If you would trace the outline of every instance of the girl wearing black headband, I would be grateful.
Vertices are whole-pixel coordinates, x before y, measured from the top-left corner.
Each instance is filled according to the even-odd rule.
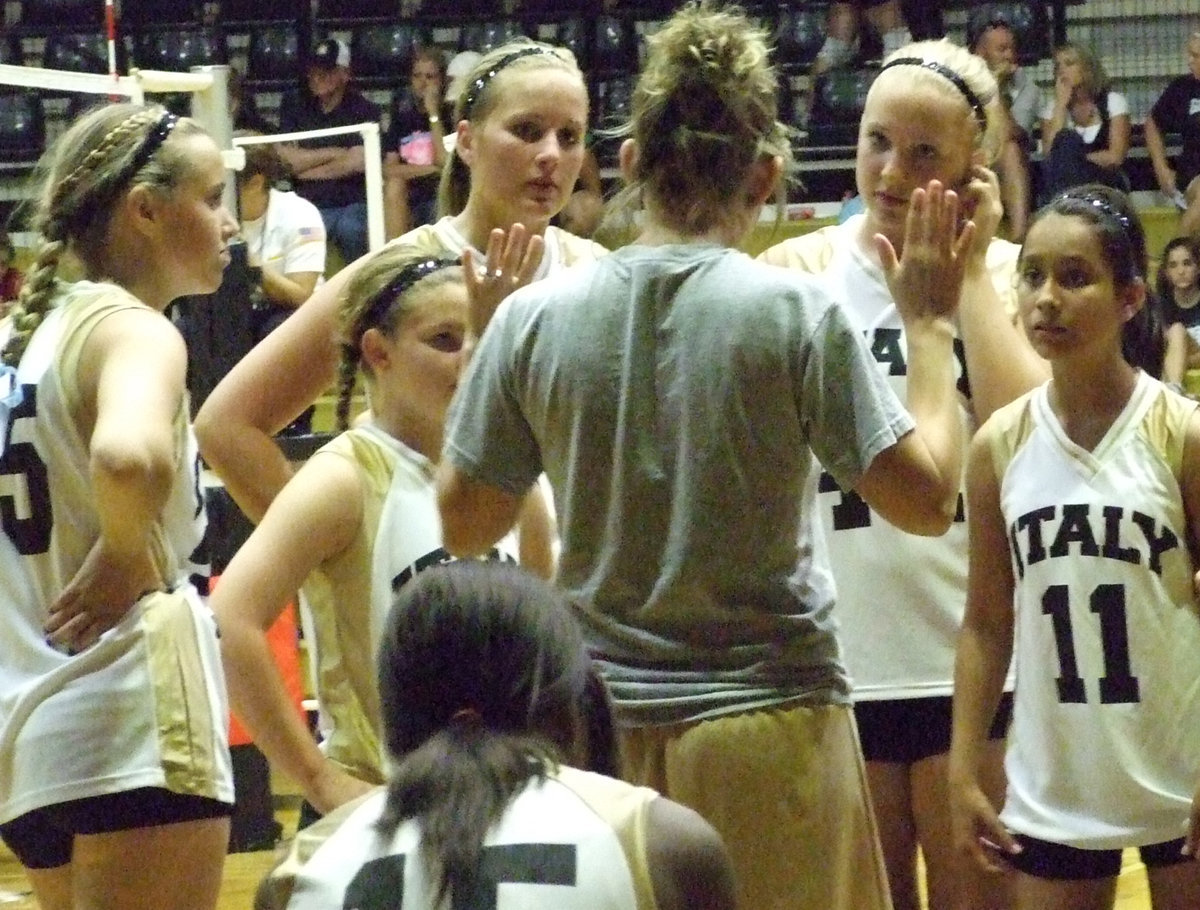
[[[254,532],[228,566],[211,601],[223,630],[223,645],[232,703],[263,752],[299,784],[308,803],[303,822],[384,781],[374,666],[371,662],[390,598],[412,575],[449,558],[444,550],[432,485],[433,467],[441,452],[443,420],[470,344],[468,290],[463,268],[456,260],[432,257],[393,245],[363,264],[349,285],[339,311],[340,368],[338,418],[344,432],[312,456],[282,490]],[[266,634],[298,588],[304,593],[321,716],[320,750],[285,694],[280,675],[266,649]],[[471,279],[478,306],[491,309],[506,288],[496,281]],[[349,430],[351,398],[361,371],[370,414]],[[516,562],[517,545],[510,538],[490,555]],[[529,266],[516,279],[528,281]]]
[[[78,907],[211,909],[217,902],[234,794],[226,734],[228,719],[215,625],[192,583],[190,558],[205,531],[195,446],[188,427],[184,342],[162,311],[178,296],[213,293],[220,284],[237,223],[222,204],[226,176],[220,151],[199,125],[156,106],[111,103],[81,116],[42,158],[30,222],[40,241],[22,294],[12,310],[3,352],[5,392],[1,421],[0,476],[6,478],[0,513],[0,747],[6,762],[0,778],[0,836],[19,858],[42,908]]]
[[[549,224],[571,195],[583,158],[583,138],[588,118],[588,97],[583,75],[568,51],[523,39],[501,46],[483,57],[467,79],[447,131],[455,130],[456,144],[441,181],[438,223],[417,227],[391,243],[429,257],[458,259],[468,250],[474,251],[477,266],[486,262],[492,232],[518,223],[541,240],[545,253],[534,277],[541,278],[573,263],[595,260],[605,249]],[[257,347],[218,385],[196,417],[197,430],[205,456],[243,510],[257,520],[292,470],[270,437],[331,387],[339,355],[333,340],[338,298],[365,257],[329,280],[291,318]]]
[[[967,482],[971,551],[969,595],[956,668],[951,793],[956,843],[982,866],[1016,868],[1016,910],[1111,910],[1125,848],[1140,848],[1154,910],[1183,910],[1200,906],[1200,696],[1195,665],[1200,646],[1196,553],[1200,522],[1200,410],[1154,377],[1164,353],[1161,327],[1147,287],[1145,236],[1127,195],[1103,185],[1084,185],[1060,194],[1034,217],[1021,252],[1017,284],[1021,319],[1035,347],[1051,364],[1052,379],[995,414],[976,434],[968,461]],[[977,777],[980,747],[1014,653],[1017,681],[1006,765],[1008,785],[1003,799],[982,791]]]
[[[909,398],[908,330],[887,285],[874,244],[880,234],[901,250],[913,192],[935,180],[958,192],[977,229],[958,306],[956,346],[960,420],[968,433],[996,407],[1043,380],[1047,370],[1016,325],[1013,274],[1018,247],[994,236],[1001,214],[997,177],[986,167],[1001,143],[1003,118],[997,85],[985,62],[962,48],[942,41],[912,44],[890,56],[868,92],[856,149],[856,181],[866,211],[843,224],[783,242],[762,255],[769,262],[822,274],[834,283],[846,314],[863,334],[901,400]],[[944,910],[968,906],[993,910],[1006,906],[1003,881],[989,881],[958,856],[949,841],[945,767],[950,741],[954,646],[967,586],[967,539],[962,515],[941,538],[919,538],[887,524],[857,497],[824,478],[820,510],[838,589],[841,638],[855,687],[855,712],[886,858],[893,902],[897,910],[915,910],[919,906],[917,851],[923,854],[929,908]],[[1001,792],[1002,717],[989,748],[991,793]]]

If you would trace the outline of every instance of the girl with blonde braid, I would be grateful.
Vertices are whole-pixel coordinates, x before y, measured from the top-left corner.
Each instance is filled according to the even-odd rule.
[[[226,738],[227,709],[214,622],[189,581],[189,558],[204,530],[195,445],[187,423],[185,344],[162,311],[178,296],[211,293],[219,286],[237,224],[222,204],[225,176],[220,150],[197,124],[158,108],[118,103],[80,117],[44,158],[32,223],[42,242],[13,316],[3,353],[5,390],[0,468],[0,836],[21,861],[43,910],[89,907],[208,910],[216,905],[234,794]],[[70,258],[81,280],[60,279],[60,263]],[[179,869],[188,869],[186,888],[180,886]]]
[[[371,409],[370,420],[344,432],[310,458],[278,495],[257,528],[228,566],[211,601],[222,626],[222,648],[234,708],[268,758],[298,782],[309,804],[302,821],[310,821],[385,779],[379,736],[380,718],[374,663],[383,618],[396,590],[425,568],[447,560],[433,490],[433,467],[440,453],[445,412],[458,381],[460,363],[470,347],[468,282],[484,321],[508,284],[506,279],[477,278],[453,260],[430,257],[394,245],[365,262],[352,279],[340,309],[339,419],[345,429],[351,392],[360,365],[364,371]],[[323,739],[319,749],[289,700],[266,643],[266,631],[301,586],[311,624]],[[538,247],[512,244],[504,261],[510,276],[525,282],[536,266]],[[490,557],[516,561],[516,547],[505,540]]]

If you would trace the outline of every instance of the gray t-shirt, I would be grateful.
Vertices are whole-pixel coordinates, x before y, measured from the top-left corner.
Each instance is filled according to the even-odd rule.
[[[710,245],[629,246],[592,264],[560,273],[514,294],[500,309],[482,339],[450,410],[445,455],[468,476],[515,494],[523,494],[544,469],[554,490],[562,542],[559,582],[573,597],[587,638],[611,686],[624,724],[669,723],[794,701],[845,702],[849,694],[830,615],[834,593],[822,547],[809,532],[814,492],[809,481],[812,452],[843,486],[851,486],[880,451],[896,443],[913,425],[858,335],[815,278],[755,262],[739,252]]]

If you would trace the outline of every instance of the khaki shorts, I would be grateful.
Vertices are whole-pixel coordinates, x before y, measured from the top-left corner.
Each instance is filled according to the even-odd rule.
[[[815,706],[757,710],[694,723],[623,729],[619,732],[625,776],[695,810],[710,822],[723,837],[731,855],[738,882],[739,908],[752,910],[891,910],[888,886],[851,709],[847,706]]]

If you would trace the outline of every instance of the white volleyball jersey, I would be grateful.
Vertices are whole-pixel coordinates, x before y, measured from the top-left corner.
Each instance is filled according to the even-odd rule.
[[[493,889],[477,904],[468,902],[457,906],[488,906],[501,910],[652,910],[656,907],[646,854],[645,815],[656,792],[565,766],[540,783],[533,783],[516,796],[484,840],[483,867]],[[382,790],[368,796],[341,824],[332,818],[317,823],[313,828],[333,822],[331,835],[320,831],[298,838],[290,857],[274,875],[292,885],[288,910],[327,910],[334,907],[389,907],[401,910],[442,910],[451,902],[435,903],[437,887],[419,853],[420,831],[414,822],[403,823],[389,841],[381,841],[373,827],[386,800]]]
[[[818,488],[818,510],[836,585],[839,637],[856,701],[944,696],[952,691],[954,649],[965,603],[967,567],[967,531],[962,496],[956,518],[944,536],[926,537],[903,532],[871,510],[855,491],[841,491],[831,475],[821,470]],[[863,333],[869,347],[900,400],[907,403],[907,344],[902,322],[881,268],[865,255],[856,240],[865,216],[858,215],[841,224],[786,241],[759,257],[771,263],[820,275],[855,327]],[[1019,247],[998,239],[989,246],[987,264],[998,294],[1007,307],[1015,307],[1012,276]],[[961,420],[966,434],[974,429],[962,342],[954,340]]]
[[[1200,766],[1200,621],[1192,583],[1194,567],[1187,548],[1187,524],[1178,480],[1186,425],[1196,406],[1142,373],[1131,399],[1099,444],[1090,452],[1071,442],[1051,409],[1045,385],[996,413],[999,428],[993,452],[1013,565],[1017,683],[1007,757],[1008,791],[1001,819],[1016,832],[1082,849],[1111,849],[1166,841],[1183,836]]]
[[[302,611],[315,672],[323,750],[329,758],[361,780],[381,783],[385,777],[379,734],[381,721],[374,659],[394,595],[405,582],[425,568],[451,561],[451,555],[445,550],[434,484],[434,465],[427,458],[374,426],[366,425],[345,431],[313,455],[313,459],[345,458],[355,466],[363,491],[363,513],[359,531],[350,546],[313,570],[303,585]],[[518,550],[513,534],[500,541],[488,558],[516,562]]]
[[[159,568],[175,593],[144,596],[115,627],[82,652],[71,657],[48,645],[43,628],[49,606],[74,576],[99,536],[99,520],[91,484],[88,445],[75,421],[80,405],[77,372],[79,355],[92,329],[109,314],[144,306],[125,291],[112,285],[81,282],[60,289],[61,298],[35,332],[16,372],[24,399],[10,415],[6,445],[0,460],[0,754],[0,823],[49,804],[151,785],[232,802],[233,792],[227,744],[228,709],[213,617],[189,583],[190,555],[204,535],[204,512],[197,479],[197,452],[182,399],[177,417],[175,477],[153,541]]]

